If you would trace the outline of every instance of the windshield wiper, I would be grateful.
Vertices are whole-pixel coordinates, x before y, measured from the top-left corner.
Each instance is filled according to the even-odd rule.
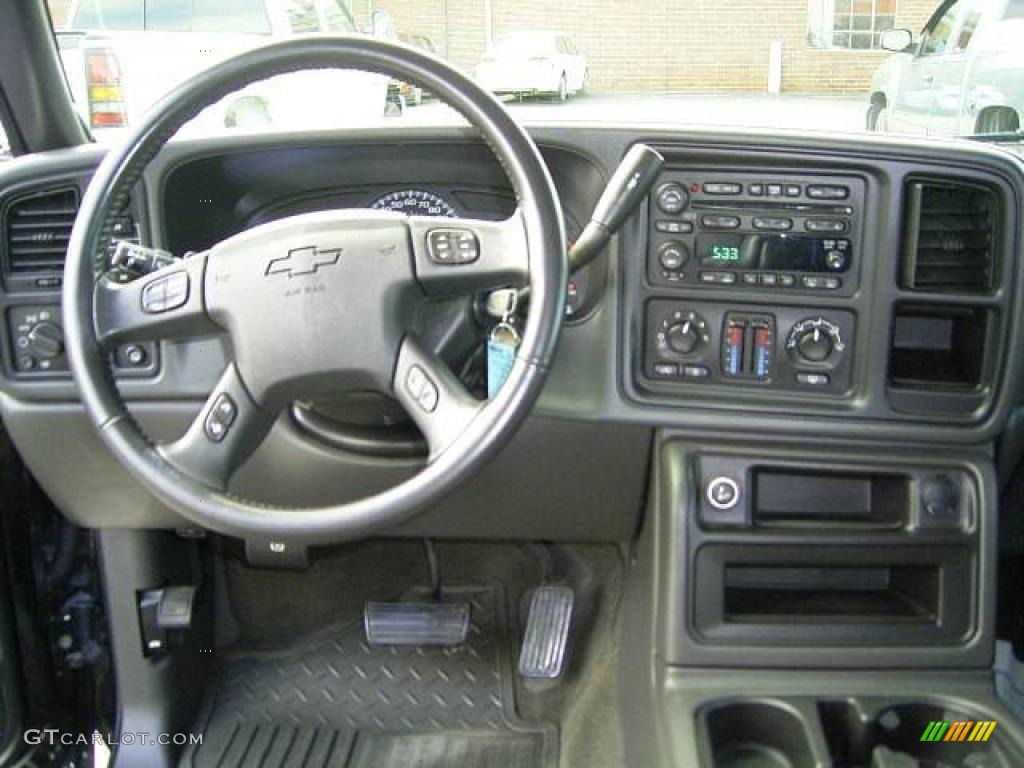
[[[968,138],[972,140],[993,143],[1024,143],[1024,130],[1011,131],[969,135]]]

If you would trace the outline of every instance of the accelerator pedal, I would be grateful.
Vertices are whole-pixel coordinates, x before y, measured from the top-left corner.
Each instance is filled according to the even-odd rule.
[[[519,673],[523,678],[553,680],[561,677],[564,673],[569,634],[574,602],[574,593],[571,588],[563,586],[541,586],[533,594],[518,666]]]
[[[455,646],[464,643],[468,635],[470,623],[470,606],[468,602],[367,602],[364,608],[364,625],[367,643],[372,647],[389,646]]]

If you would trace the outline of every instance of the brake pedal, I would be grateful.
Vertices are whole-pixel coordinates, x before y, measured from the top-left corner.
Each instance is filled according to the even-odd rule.
[[[556,680],[563,675],[574,603],[574,593],[571,588],[562,586],[542,586],[537,589],[532,596],[523,645],[521,650],[518,667],[519,674],[525,678]]]
[[[364,608],[364,626],[367,643],[371,646],[455,646],[465,642],[470,626],[470,606],[468,602],[402,602],[398,603],[368,602]]]

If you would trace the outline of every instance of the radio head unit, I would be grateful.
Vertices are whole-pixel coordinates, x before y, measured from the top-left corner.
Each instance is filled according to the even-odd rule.
[[[652,284],[665,286],[756,287],[797,291],[826,291],[848,296],[856,289],[864,182],[856,176],[775,175],[770,173],[726,173],[688,169],[663,173],[650,201],[650,229],[647,273]]]

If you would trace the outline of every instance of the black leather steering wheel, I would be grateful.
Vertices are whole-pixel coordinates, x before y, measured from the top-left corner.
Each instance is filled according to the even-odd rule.
[[[65,270],[64,313],[69,362],[87,413],[114,456],[157,497],[196,524],[280,551],[284,542],[308,545],[361,537],[412,516],[472,475],[510,439],[539,396],[560,333],[567,276],[564,230],[557,194],[535,144],[493,97],[449,65],[406,46],[367,38],[325,36],[289,40],[244,53],[196,76],[166,96],[102,162],[86,193],[72,235]],[[329,67],[352,68],[391,76],[420,85],[460,112],[479,132],[502,164],[518,200],[517,212],[504,222],[422,218],[381,211],[341,210],[297,215],[250,229],[133,282],[117,283],[102,272],[114,221],[148,162],[184,123],[227,93],[264,78],[300,70]],[[426,436],[431,458],[421,472],[387,491],[352,502],[320,508],[286,508],[242,499],[226,490],[233,473],[260,444],[280,411],[296,398],[369,387],[394,393]],[[129,341],[196,337],[226,331],[234,356],[185,436],[170,444],[152,444],[132,418],[114,383],[108,362],[113,346]],[[486,403],[475,400],[446,366],[410,332],[412,315],[424,300],[528,283],[532,298],[512,374],[496,397]]]

